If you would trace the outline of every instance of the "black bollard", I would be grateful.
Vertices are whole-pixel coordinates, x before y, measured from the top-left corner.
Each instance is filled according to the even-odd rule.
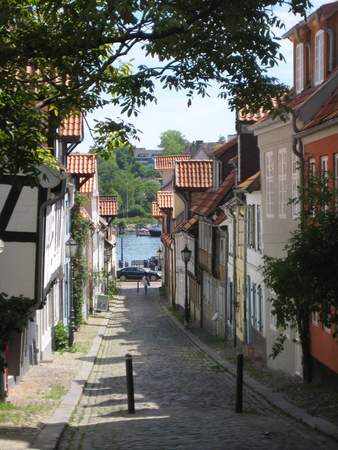
[[[128,408],[128,413],[133,414],[135,413],[134,389],[133,376],[133,372],[132,357],[129,353],[125,355],[126,367],[126,376],[127,386]]]
[[[243,407],[243,354],[238,354],[237,357],[237,364],[236,385],[236,405],[235,409],[236,413],[242,413]]]
[[[139,281],[137,281],[137,292],[139,292]]]

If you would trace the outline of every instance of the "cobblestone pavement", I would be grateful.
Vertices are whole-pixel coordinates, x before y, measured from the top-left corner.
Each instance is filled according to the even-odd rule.
[[[133,283],[123,283],[121,296],[115,303],[112,314],[99,354],[80,403],[58,446],[58,450],[167,450],[276,449],[290,450],[301,449],[337,449],[337,443],[294,421],[273,408],[257,395],[246,391],[244,397],[244,414],[234,414],[234,379],[211,359],[197,348],[171,320],[157,302],[158,294],[155,282],[146,296],[141,291],[137,293]],[[126,408],[125,353],[133,354],[135,381],[136,415],[127,415]]]
[[[100,328],[106,323],[107,313],[100,313],[88,318],[88,323],[81,326],[80,331],[76,332],[74,353],[66,352],[62,354],[57,352],[49,355],[48,359],[33,367],[26,373],[18,384],[10,388],[10,393],[7,404],[0,405],[0,450],[23,450],[27,448],[41,430],[43,423],[59,404],[62,397],[69,388],[74,378],[82,365],[83,360],[87,359],[87,353]]]

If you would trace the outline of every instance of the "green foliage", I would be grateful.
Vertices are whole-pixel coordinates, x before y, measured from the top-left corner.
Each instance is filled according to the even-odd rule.
[[[275,357],[283,350],[285,338],[285,330],[289,327],[297,330],[302,344],[304,379],[311,380],[310,359],[310,336],[309,325],[311,313],[317,312],[321,321],[325,326],[338,325],[338,232],[338,211],[336,205],[336,193],[332,188],[334,180],[310,177],[300,197],[303,209],[302,220],[300,220],[297,228],[287,243],[284,257],[280,258],[265,257],[263,272],[266,285],[271,291],[272,313],[276,316],[277,326],[280,331],[280,335],[273,348],[272,356]],[[336,330],[333,336],[337,336]]]
[[[0,293],[0,370],[0,375],[3,370],[5,361],[2,353],[6,344],[12,339],[15,334],[20,332],[26,325],[32,314],[34,304],[34,300],[22,296],[16,297],[10,297],[4,293]]]
[[[114,278],[110,278],[108,282],[108,294],[110,298],[111,298],[119,293],[119,288],[117,282],[118,281]]]
[[[118,200],[119,208],[119,215],[125,217],[130,216],[134,217],[139,216],[143,217],[147,216],[151,217],[151,203],[155,198],[160,186],[159,182],[153,178],[158,176],[156,171],[151,167],[149,167],[136,161],[132,153],[126,148],[116,150],[115,154],[108,160],[99,159],[99,187],[102,195],[116,195]]]
[[[1,171],[5,173],[34,173],[38,164],[52,162],[48,149],[53,143],[62,118],[74,111],[92,111],[109,103],[128,118],[137,115],[141,107],[155,100],[155,82],[168,89],[186,90],[189,105],[194,95],[207,96],[210,81],[217,81],[221,98],[229,97],[231,108],[248,107],[252,110],[271,109],[271,99],[285,92],[286,87],[266,75],[266,71],[283,59],[275,30],[283,28],[283,22],[275,13],[283,6],[293,13],[305,14],[310,3],[306,0],[237,1],[227,5],[221,0],[191,0],[187,2],[175,2],[148,0],[140,2],[124,0],[117,2],[103,0],[99,2],[78,0],[0,0],[1,17],[0,38],[0,146]],[[114,150],[135,135],[136,131],[132,124],[120,119],[109,118],[96,126],[97,150],[105,157],[109,157]],[[160,63],[132,67],[128,59],[134,48],[142,48],[146,55],[157,58]]]
[[[88,242],[90,227],[88,220],[83,217],[80,212],[80,208],[84,205],[86,200],[84,196],[78,193],[75,195],[75,203],[72,212],[72,236],[74,240],[76,240],[79,245],[77,255],[72,261],[73,269],[73,281],[72,285],[73,291],[74,321],[76,327],[82,324],[82,307],[84,300],[84,284],[88,276],[87,262],[85,252]]]
[[[68,348],[69,338],[69,334],[68,327],[65,326],[62,322],[58,322],[56,326],[54,328],[55,346],[55,350],[60,351],[65,350]]]
[[[163,155],[173,155],[180,154],[184,153],[189,144],[189,143],[181,132],[176,130],[168,130],[161,133],[160,138],[160,142],[159,147],[163,149]]]

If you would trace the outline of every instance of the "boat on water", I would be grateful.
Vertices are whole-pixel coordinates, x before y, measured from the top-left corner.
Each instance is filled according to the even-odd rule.
[[[136,235],[139,236],[150,236],[150,232],[148,228],[140,228],[136,230]]]
[[[162,233],[161,227],[157,226],[156,226],[149,228],[149,230],[150,236],[155,237],[160,237],[161,235],[161,231]]]

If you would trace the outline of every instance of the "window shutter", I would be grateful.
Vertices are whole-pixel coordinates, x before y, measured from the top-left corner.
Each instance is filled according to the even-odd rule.
[[[295,67],[296,73],[296,92],[297,94],[301,92],[304,88],[304,45],[299,43],[296,47],[296,69]]]
[[[324,39],[325,33],[324,35],[324,30],[320,30],[316,33],[315,38],[315,85],[317,85],[321,83],[324,79]]]

